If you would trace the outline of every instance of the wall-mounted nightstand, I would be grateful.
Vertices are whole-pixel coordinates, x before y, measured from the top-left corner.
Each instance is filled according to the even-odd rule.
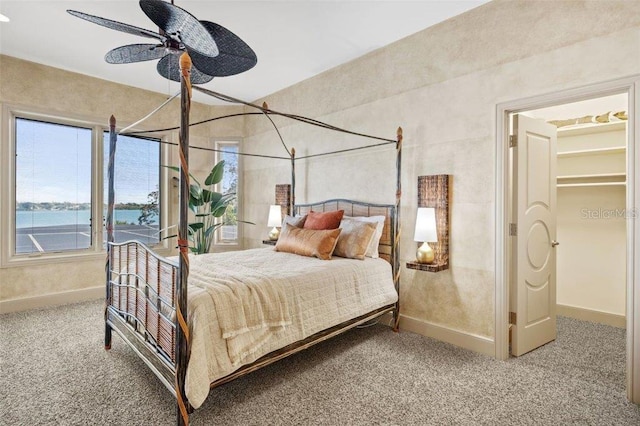
[[[407,262],[406,265],[407,268],[422,271],[435,272],[439,272],[445,270],[449,268],[449,264],[438,264],[434,263],[430,264],[426,264],[414,262]]]
[[[275,246],[277,242],[277,240],[262,240],[262,243],[266,245],[270,245]]]
[[[420,271],[437,272],[449,269],[449,241],[450,199],[451,175],[432,175],[428,176],[418,176],[418,211],[416,217],[416,232],[414,240],[420,242],[428,242],[433,253],[430,257],[421,252],[421,246],[416,254],[416,259],[428,262],[427,256],[433,260],[429,263],[421,263],[417,261],[406,262],[406,268]],[[436,235],[433,235],[434,224]],[[428,228],[431,232],[425,232]]]

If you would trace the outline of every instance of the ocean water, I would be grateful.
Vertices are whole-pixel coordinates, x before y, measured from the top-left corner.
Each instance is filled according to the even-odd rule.
[[[23,228],[47,226],[73,225],[80,224],[90,225],[90,210],[79,210],[75,211],[69,210],[56,211],[48,210],[37,210],[35,211],[16,211],[16,229]],[[114,221],[124,221],[128,224],[138,224],[138,218],[140,215],[140,210],[115,210]]]

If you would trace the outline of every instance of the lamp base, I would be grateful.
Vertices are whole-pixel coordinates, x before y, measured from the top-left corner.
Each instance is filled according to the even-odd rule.
[[[432,263],[435,258],[435,253],[428,243],[424,242],[418,249],[416,253],[416,259],[417,263],[428,264]]]
[[[270,231],[269,235],[269,239],[272,241],[274,241],[278,239],[279,238],[280,230],[277,229],[277,227],[275,227]]]

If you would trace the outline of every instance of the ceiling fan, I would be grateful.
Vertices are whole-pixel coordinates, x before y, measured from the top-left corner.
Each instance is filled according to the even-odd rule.
[[[159,27],[159,33],[116,21],[73,10],[67,10],[71,15],[108,28],[131,34],[156,39],[156,44],[134,44],[118,47],[105,54],[105,61],[112,64],[130,63],[160,59],[156,69],[161,76],[174,81],[180,81],[179,56],[184,51],[188,52],[192,60],[191,82],[195,84],[207,83],[215,77],[235,75],[251,69],[257,62],[257,57],[251,48],[242,40],[232,32],[218,24],[207,21],[200,21],[184,9],[162,0],[140,0],[139,4],[144,13]]]

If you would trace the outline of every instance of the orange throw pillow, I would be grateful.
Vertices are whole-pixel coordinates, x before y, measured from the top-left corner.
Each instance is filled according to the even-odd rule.
[[[325,212],[318,212],[310,211],[307,216],[306,220],[303,227],[306,229],[323,230],[335,229],[339,228],[342,219],[344,214],[344,210],[335,210],[337,211]]]
[[[285,223],[282,228],[280,235],[275,246],[276,251],[286,252],[304,256],[315,257],[324,260],[330,260],[342,229],[326,230],[317,230],[298,228]]]

